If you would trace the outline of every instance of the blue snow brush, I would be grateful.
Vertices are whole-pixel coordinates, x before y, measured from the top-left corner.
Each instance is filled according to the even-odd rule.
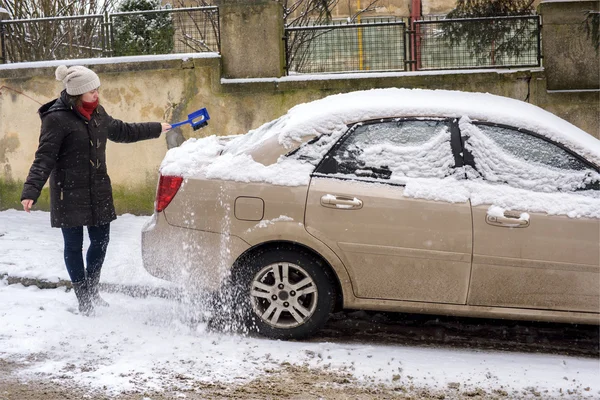
[[[202,108],[188,115],[188,119],[184,121],[172,124],[171,123],[171,127],[174,128],[178,127],[182,125],[189,124],[191,125],[193,130],[195,131],[207,126],[210,117],[206,108]]]

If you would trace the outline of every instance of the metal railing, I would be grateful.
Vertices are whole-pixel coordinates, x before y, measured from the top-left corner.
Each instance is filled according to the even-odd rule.
[[[206,52],[220,52],[219,21],[218,7],[206,7],[186,8],[131,12],[114,13],[108,14],[112,56],[133,55]]]
[[[11,63],[33,61],[137,55],[206,52],[220,52],[220,33],[218,8],[212,6],[115,13],[99,15],[72,16],[0,21],[0,44],[2,51],[0,62]]]
[[[95,57],[104,55],[103,15],[89,15],[87,16],[80,16],[0,21],[0,39],[4,62],[16,62]]]
[[[431,70],[477,68],[530,67],[541,65],[541,21],[538,15],[504,17],[457,19],[432,19],[413,21],[407,20],[313,26],[285,27],[287,74],[341,72]]]
[[[286,53],[286,68],[288,73],[311,73],[334,72],[369,71],[382,71],[405,70],[406,43],[405,39],[406,23],[402,21],[384,21],[380,22],[354,23],[331,25],[292,27],[285,29]]]
[[[518,16],[486,18],[452,19],[443,19],[435,21],[415,21],[413,30],[411,46],[416,49],[414,61],[417,70],[428,70],[515,67],[540,66],[541,62],[541,39],[540,16]]]
[[[485,18],[422,20],[373,20],[361,23],[346,23],[328,25],[285,27],[286,66],[287,74],[370,71],[397,71],[540,66],[541,62],[541,21],[539,16],[521,16]],[[109,14],[0,21],[0,43],[2,51],[0,62],[16,62],[135,55],[204,52],[220,52],[220,32],[218,8],[213,6],[116,13]]]

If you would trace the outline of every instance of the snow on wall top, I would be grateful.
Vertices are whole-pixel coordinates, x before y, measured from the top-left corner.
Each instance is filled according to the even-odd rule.
[[[600,164],[600,141],[568,122],[534,105],[522,101],[490,94],[442,90],[410,89],[389,88],[360,91],[329,96],[312,102],[300,104],[290,109],[287,114],[275,121],[266,124],[233,141],[227,146],[229,151],[236,153],[245,152],[254,148],[274,135],[278,135],[280,144],[290,148],[294,141],[300,141],[302,137],[332,133],[351,123],[382,118],[410,116],[433,116],[456,117],[468,116],[473,120],[491,121],[533,131],[542,135],[575,151],[597,165]]]
[[[200,58],[220,58],[220,54],[212,52],[203,52],[201,53],[184,53],[157,55],[147,55],[129,56],[98,58],[90,58],[63,60],[55,60],[28,62],[24,62],[4,64],[0,64],[0,70],[19,69],[35,68],[56,67],[60,65],[65,65],[69,66],[76,65],[93,65],[114,64],[136,62],[145,62],[167,60],[181,60],[185,61],[189,59]]]

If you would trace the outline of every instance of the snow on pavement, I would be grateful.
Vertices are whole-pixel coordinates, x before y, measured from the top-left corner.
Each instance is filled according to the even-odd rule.
[[[26,365],[19,373],[25,378],[55,379],[66,376],[72,382],[104,390],[114,395],[133,389],[152,390],[186,385],[186,378],[203,382],[242,383],[266,374],[284,362],[352,374],[362,384],[403,385],[443,390],[451,383],[460,383],[462,389],[481,388],[489,393],[496,389],[522,396],[523,391],[532,393],[531,388],[547,397],[568,398],[569,390],[577,393],[577,398],[596,398],[600,397],[599,359],[539,354],[362,344],[286,342],[208,332],[204,323],[189,323],[186,306],[173,300],[150,297],[141,299],[119,294],[103,294],[112,307],[99,310],[96,317],[88,318],[72,313],[76,305],[75,296],[63,288],[42,290],[17,284],[9,286],[4,278],[0,284],[0,358]],[[0,274],[51,279],[67,279],[62,262],[62,237],[59,230],[49,228],[49,214],[38,211],[28,215],[21,211],[9,210],[0,213]],[[112,224],[112,234],[102,282],[169,285],[145,273],[140,258],[140,228],[148,218],[124,215]]]
[[[50,227],[50,214],[42,211],[32,211],[29,215],[22,211],[8,210],[0,213],[0,274],[6,273],[12,276],[44,280],[52,282],[69,279],[64,263],[63,254],[63,244],[61,230]],[[168,282],[153,277],[144,270],[141,258],[141,228],[148,218],[126,214],[120,216],[115,222],[111,223],[111,237],[102,273],[102,282],[138,285],[169,286]],[[89,245],[89,239],[84,229],[84,251]]]

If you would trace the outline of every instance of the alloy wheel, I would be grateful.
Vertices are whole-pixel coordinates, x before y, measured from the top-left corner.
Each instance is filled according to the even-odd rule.
[[[251,283],[250,294],[252,307],[256,315],[265,323],[276,328],[293,328],[304,324],[314,313],[317,306],[318,295],[317,286],[312,277],[300,266],[292,263],[282,262],[268,265],[260,270],[254,277]]]

